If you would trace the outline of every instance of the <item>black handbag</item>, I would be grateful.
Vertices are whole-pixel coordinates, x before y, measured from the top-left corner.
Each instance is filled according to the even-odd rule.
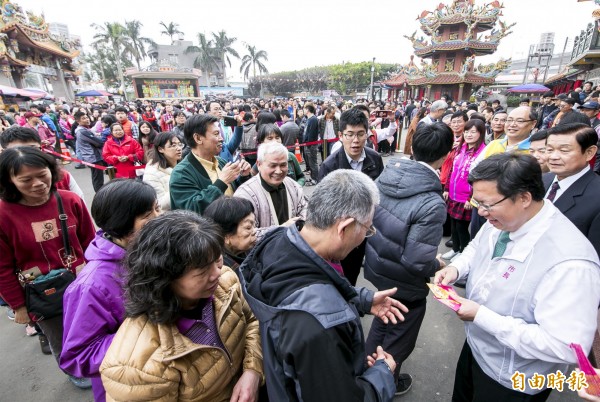
[[[25,298],[25,303],[29,314],[36,321],[62,316],[63,310],[63,296],[68,286],[75,280],[75,276],[70,268],[75,259],[70,246],[67,223],[67,216],[64,212],[61,196],[57,192],[53,193],[57,200],[59,209],[59,218],[62,232],[62,236],[65,256],[64,261],[68,262],[66,268],[53,269],[47,275],[41,275],[30,281],[24,282]]]

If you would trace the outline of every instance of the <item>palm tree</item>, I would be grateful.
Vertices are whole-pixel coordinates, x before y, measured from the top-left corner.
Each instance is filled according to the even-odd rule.
[[[106,21],[102,26],[94,23],[90,25],[98,31],[94,36],[95,42],[93,43],[99,45],[103,43],[107,44],[113,54],[115,61],[120,82],[124,92],[126,87],[125,83],[121,58],[121,53],[132,47],[126,34],[126,28],[118,22],[111,23]]]
[[[253,71],[253,78],[257,77],[256,76],[256,68],[258,68],[260,74],[264,73],[268,73],[268,70],[261,60],[268,61],[268,56],[266,51],[262,50],[257,50],[255,46],[252,46],[248,44],[245,44],[248,52],[242,59],[240,70],[244,75],[244,80],[247,80],[248,78],[250,67],[252,67]]]
[[[198,38],[199,46],[191,45],[193,46],[188,46],[184,52],[185,54],[194,53],[198,53],[198,55],[194,61],[194,67],[200,68],[203,72],[205,74],[207,87],[210,87],[209,77],[213,67],[218,68],[217,62],[218,58],[216,50],[212,41],[206,39],[206,36],[202,33],[198,33]]]
[[[161,21],[160,24],[166,29],[163,31],[161,31],[161,35],[162,34],[169,36],[171,40],[171,43],[173,43],[173,36],[177,34],[181,34],[183,35],[184,33],[178,29],[179,25],[179,24],[170,21],[168,25]]]
[[[145,37],[141,36],[141,27],[143,26],[141,22],[137,20],[130,21],[125,21],[125,27],[126,31],[125,34],[128,38],[130,42],[130,49],[127,49],[131,55],[135,60],[139,71],[140,67],[140,61],[147,57],[146,49],[146,45],[156,46],[156,43],[152,39]]]
[[[229,56],[230,55],[238,59],[241,58],[240,57],[237,51],[231,47],[233,43],[237,41],[237,38],[229,38],[224,30],[222,30],[217,33],[219,34],[212,33],[214,40],[215,50],[218,56],[222,66],[223,70],[223,74],[224,86],[227,86],[227,80],[225,62],[226,60],[229,66],[231,68],[231,62]]]

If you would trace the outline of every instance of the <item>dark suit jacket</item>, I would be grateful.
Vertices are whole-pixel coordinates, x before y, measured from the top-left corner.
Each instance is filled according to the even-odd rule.
[[[555,202],[554,205],[586,236],[600,255],[600,178],[594,172],[590,170],[569,187]],[[543,175],[543,180],[546,191],[548,190],[554,180],[555,174],[551,173],[547,173]]]
[[[345,151],[342,147],[326,159],[319,168],[319,173],[318,182],[322,181],[324,177],[333,171],[340,169],[352,169],[348,161]],[[374,180],[378,178],[384,167],[382,159],[378,152],[372,149],[365,147],[365,159],[364,159],[361,171]]]

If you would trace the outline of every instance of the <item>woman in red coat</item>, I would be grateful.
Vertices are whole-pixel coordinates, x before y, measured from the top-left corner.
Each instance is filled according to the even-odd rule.
[[[130,136],[126,135],[122,127],[119,123],[115,123],[110,126],[110,131],[111,135],[108,137],[103,149],[103,160],[116,168],[116,178],[136,178],[134,166],[134,162],[143,161],[144,155],[143,149],[137,141]]]

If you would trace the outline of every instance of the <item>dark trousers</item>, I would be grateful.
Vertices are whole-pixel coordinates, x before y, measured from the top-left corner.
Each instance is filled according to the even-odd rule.
[[[95,192],[97,192],[104,184],[104,171],[99,169],[94,168],[90,168],[91,172],[92,183],[94,191]],[[104,166],[108,166],[107,165],[103,160],[95,162],[95,164]]]
[[[378,144],[378,151],[383,154],[385,153],[389,153],[390,151],[390,144],[387,139],[386,140],[380,141]]]
[[[344,275],[349,281],[353,286],[356,286],[357,281],[364,259],[367,239],[365,239],[360,245],[355,248],[340,262],[344,272]]]
[[[318,146],[316,145],[313,145],[305,147],[305,154],[306,158],[305,160],[307,169],[311,171],[311,177],[314,181],[318,181],[318,166],[317,162]]]
[[[453,244],[453,251],[458,252],[462,252],[466,247],[470,241],[469,229],[470,221],[461,220],[452,218],[450,218],[451,224],[451,236]]]
[[[470,347],[465,340],[457,365],[453,393],[452,402],[545,402],[553,389],[549,388],[535,395],[531,395],[515,390],[510,389],[505,387],[485,374],[475,360]]]
[[[478,209],[474,208],[473,209],[470,226],[470,236],[471,240],[475,237],[478,232],[485,223],[487,219],[483,217],[478,214]]]
[[[446,219],[443,226],[443,235],[444,237],[451,236],[451,218],[449,214],[447,214]]]
[[[63,327],[63,318],[62,313],[61,315],[50,319],[47,319],[37,322],[37,324],[41,329],[43,333],[47,338],[53,355],[58,363],[62,349]]]
[[[408,308],[410,312],[404,314],[405,320],[396,324],[389,323],[385,325],[382,320],[376,317],[373,320],[365,345],[367,355],[371,355],[376,352],[377,346],[381,346],[384,351],[392,355],[397,365],[394,374],[394,378],[397,379],[400,372],[401,365],[410,355],[415,348],[417,337],[425,315],[426,309],[426,298],[413,303],[404,303]]]
[[[398,138],[400,137],[402,130],[402,123],[400,122],[398,126],[399,128],[395,134],[393,138],[394,138],[393,142],[391,143],[390,152],[392,153],[396,152],[398,144]]]

